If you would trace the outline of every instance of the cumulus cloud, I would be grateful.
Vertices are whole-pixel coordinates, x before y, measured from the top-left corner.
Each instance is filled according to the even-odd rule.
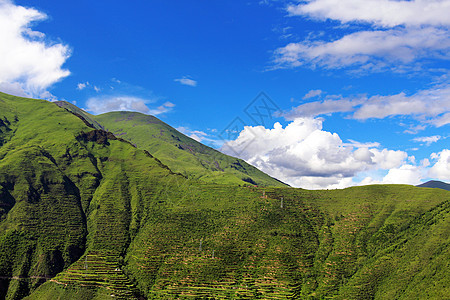
[[[450,151],[449,149],[445,149],[440,152],[431,154],[431,158],[438,161],[433,165],[429,171],[429,176],[433,178],[436,178],[442,180],[450,180]]]
[[[275,123],[273,129],[267,129],[261,126],[245,127],[236,140],[227,142],[220,150],[231,155],[238,153],[241,158],[254,165],[266,173],[294,186],[313,189],[324,188],[345,187],[354,184],[352,178],[357,174],[364,171],[382,169],[387,170],[401,166],[408,157],[406,152],[374,148],[379,144],[347,144],[342,141],[337,133],[332,133],[322,130],[322,119],[298,118],[289,123],[284,129],[280,123]]]
[[[68,76],[70,72],[62,67],[65,62],[70,56],[70,49],[67,45],[47,41],[44,33],[31,30],[32,25],[47,18],[45,14],[35,9],[16,5],[8,0],[0,0],[0,87],[7,91],[23,96],[26,95],[39,96],[45,93],[45,90],[53,84]],[[5,85],[10,87],[5,89]]]
[[[173,81],[178,82],[183,85],[191,86],[192,87],[196,87],[197,85],[197,81],[194,80],[187,77],[181,77],[183,78],[176,79]]]
[[[386,184],[402,184],[417,185],[421,183],[425,177],[426,169],[422,166],[418,166],[410,164],[404,164],[399,167],[394,168],[390,169],[386,175],[380,180],[375,179],[370,176],[365,177],[358,185]]]
[[[348,98],[339,96],[330,96],[323,100],[315,101],[303,104],[294,108],[290,111],[285,113],[285,117],[291,120],[300,117],[314,117],[326,114],[341,112],[347,113],[349,117],[354,119],[363,120],[374,118],[381,119],[392,116],[410,116],[419,121],[439,127],[443,126],[450,123],[450,84],[433,87],[429,89],[419,91],[412,95],[407,95],[402,93],[391,95],[376,95],[371,97],[361,96],[352,98]]]
[[[154,101],[137,97],[129,96],[104,96],[102,97],[93,97],[88,99],[86,103],[86,110],[91,112],[95,114],[100,114],[113,111],[133,111],[140,112],[145,114],[158,115],[169,111],[176,105],[170,102],[166,102],[156,108],[149,108],[148,105]]]
[[[420,184],[423,177],[422,171],[420,167],[408,164],[405,164],[398,168],[393,168],[389,170],[388,174],[384,177],[382,182],[388,184],[406,184],[415,185]]]

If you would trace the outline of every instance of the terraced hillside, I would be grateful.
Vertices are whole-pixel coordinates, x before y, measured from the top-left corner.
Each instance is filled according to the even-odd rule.
[[[450,191],[394,185],[361,187],[332,191],[309,191],[284,187],[263,187],[216,184],[175,173],[148,153],[106,131],[90,127],[83,121],[66,110],[46,101],[26,99],[0,94],[0,260],[0,298],[15,299],[322,299],[445,299],[450,294],[449,241],[450,234],[449,209]]]

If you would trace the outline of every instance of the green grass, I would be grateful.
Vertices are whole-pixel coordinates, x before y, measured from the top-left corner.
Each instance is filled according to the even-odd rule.
[[[131,299],[141,297],[153,299],[446,299],[450,293],[449,242],[450,233],[449,210],[450,191],[399,185],[380,185],[328,191],[310,191],[285,187],[238,186],[237,182],[215,183],[216,179],[173,172],[150,154],[101,130],[92,128],[66,110],[46,101],[27,99],[0,94],[0,227],[0,299],[112,299]]]

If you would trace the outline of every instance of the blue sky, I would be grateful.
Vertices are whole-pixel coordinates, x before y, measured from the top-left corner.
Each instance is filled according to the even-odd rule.
[[[115,110],[133,110],[155,115],[174,127],[202,142],[244,159],[266,172],[294,186],[309,188],[334,188],[373,183],[399,183],[416,184],[431,179],[450,181],[450,152],[449,148],[450,96],[449,62],[450,56],[450,0],[393,1],[389,0],[231,1],[88,1],[0,0],[0,90],[18,95],[55,100],[67,100],[94,114]],[[277,110],[265,110],[268,106]],[[254,114],[259,109],[259,117]]]

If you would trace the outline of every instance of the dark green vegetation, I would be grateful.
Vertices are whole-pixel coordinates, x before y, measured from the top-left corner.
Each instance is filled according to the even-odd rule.
[[[155,299],[446,299],[450,293],[449,243],[450,231],[450,191],[399,185],[368,186],[331,191],[309,191],[284,187],[262,187],[219,184],[175,173],[147,152],[107,132],[92,127],[66,110],[46,101],[26,99],[0,94],[0,299],[132,299],[141,297]]]
[[[442,182],[443,181],[436,181],[432,180],[434,181],[429,181],[420,185],[417,186],[419,187],[434,188],[438,188],[443,189],[449,191],[450,191],[450,184]]]

